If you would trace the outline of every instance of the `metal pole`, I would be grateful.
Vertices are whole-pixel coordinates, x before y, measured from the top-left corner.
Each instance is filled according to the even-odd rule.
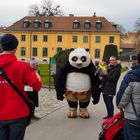
[[[51,73],[50,75],[51,67],[51,56],[49,59],[49,92],[51,89],[50,85],[51,87]]]
[[[32,31],[30,34],[30,59],[31,61],[32,53]]]

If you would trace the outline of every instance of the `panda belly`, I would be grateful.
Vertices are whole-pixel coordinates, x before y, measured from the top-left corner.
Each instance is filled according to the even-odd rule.
[[[83,73],[79,73],[74,72],[70,73],[69,73],[67,77],[66,84],[66,89],[73,91],[80,92],[86,91],[90,90],[91,86],[90,78],[89,75]]]

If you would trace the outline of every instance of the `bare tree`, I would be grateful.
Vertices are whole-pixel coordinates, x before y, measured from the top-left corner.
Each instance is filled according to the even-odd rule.
[[[135,48],[136,52],[139,52],[140,50],[140,18],[139,18],[135,21],[135,25],[136,37],[136,50]]]
[[[117,29],[123,34],[125,34],[126,30],[122,25],[118,24],[117,25]]]
[[[140,18],[138,18],[135,22],[135,29],[140,35]]]
[[[35,15],[33,16],[60,16],[64,15],[64,13],[62,9],[61,10],[60,5],[58,5],[54,6],[53,2],[50,0],[43,0],[43,3],[39,5],[40,4],[34,4],[29,7],[29,15],[31,16]]]
[[[122,25],[118,24],[117,24],[114,22],[110,22],[120,33],[125,34],[126,30],[125,29]]]

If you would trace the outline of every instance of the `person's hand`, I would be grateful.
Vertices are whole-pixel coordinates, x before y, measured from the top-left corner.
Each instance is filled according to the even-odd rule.
[[[102,80],[104,78],[100,76],[99,75],[99,79]]]
[[[100,101],[98,100],[93,99],[92,103],[95,105],[96,104]]]

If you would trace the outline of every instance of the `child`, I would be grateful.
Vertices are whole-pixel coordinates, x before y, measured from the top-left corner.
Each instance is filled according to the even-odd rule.
[[[104,85],[105,82],[104,75],[107,75],[107,67],[106,62],[102,61],[100,61],[99,64],[99,66],[96,72],[95,71],[95,75],[99,75],[99,78],[101,82],[100,87],[102,89]]]

